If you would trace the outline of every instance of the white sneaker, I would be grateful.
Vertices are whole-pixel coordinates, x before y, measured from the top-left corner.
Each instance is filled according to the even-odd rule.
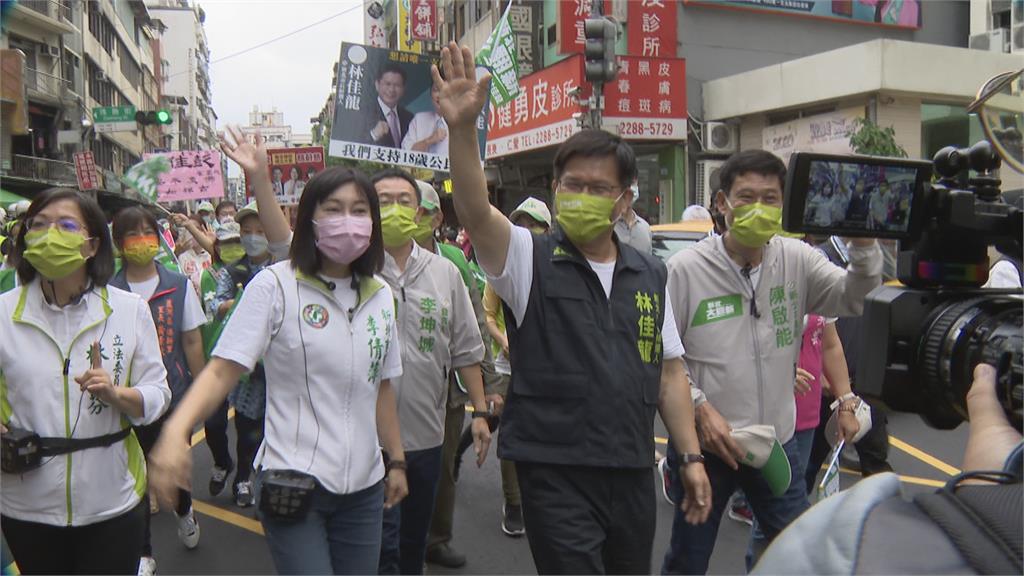
[[[146,556],[140,558],[138,570],[138,576],[154,576],[156,573],[156,563],[154,557],[144,557]]]
[[[191,507],[186,515],[178,517],[178,536],[182,543],[189,549],[193,549],[198,546],[200,537],[200,528]]]

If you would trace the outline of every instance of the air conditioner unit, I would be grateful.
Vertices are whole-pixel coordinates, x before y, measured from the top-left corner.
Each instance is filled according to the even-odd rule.
[[[717,122],[709,121],[704,124],[702,133],[704,148],[705,152],[710,152],[726,154],[734,153],[737,149],[738,139],[737,126],[721,122]]]
[[[1010,53],[1024,53],[1024,24],[1017,24],[1012,27],[1010,32],[1011,40]]]
[[[59,58],[61,53],[61,51],[60,47],[56,46],[48,46],[48,49],[49,55],[55,58]]]
[[[723,160],[699,160],[696,164],[696,186],[695,203],[702,206],[710,208],[710,203],[716,190],[719,185],[718,173],[725,161]]]
[[[1009,52],[1009,30],[1005,28],[999,28],[987,32],[971,36],[969,40],[969,48],[979,50],[994,52]]]

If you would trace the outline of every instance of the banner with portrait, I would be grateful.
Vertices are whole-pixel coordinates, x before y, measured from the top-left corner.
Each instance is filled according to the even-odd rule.
[[[340,57],[335,109],[328,154],[335,157],[449,172],[448,126],[438,111],[438,92],[434,89],[429,67],[436,61],[429,56],[343,42]],[[487,107],[478,118],[480,155],[483,160],[486,131]]]

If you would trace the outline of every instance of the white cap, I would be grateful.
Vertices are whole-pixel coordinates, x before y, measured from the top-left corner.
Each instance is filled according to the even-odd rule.
[[[712,215],[708,209],[699,205],[690,205],[683,211],[681,219],[683,221],[710,220],[712,219]]]
[[[787,491],[792,480],[792,471],[786,454],[776,436],[774,426],[768,425],[753,425],[731,430],[730,435],[737,445],[745,452],[745,456],[737,462],[760,470],[774,496],[780,496]]]
[[[515,220],[519,215],[524,214],[528,215],[536,221],[551,227],[551,219],[550,210],[544,202],[532,197],[528,197],[509,215],[510,220]]]
[[[430,184],[421,180],[416,180],[421,199],[420,205],[427,210],[432,212],[439,209],[441,205],[439,196],[434,187]]]

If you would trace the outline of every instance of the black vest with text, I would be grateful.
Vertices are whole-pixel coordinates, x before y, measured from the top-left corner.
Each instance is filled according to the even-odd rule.
[[[663,263],[613,239],[619,247],[610,299],[606,296],[599,279],[580,252],[556,228],[549,237],[534,235],[532,290],[521,326],[508,321],[512,375],[499,436],[499,457],[513,461],[622,468],[650,468],[654,451],[653,422],[658,403],[663,349],[661,331],[664,313],[667,272]],[[515,316],[506,308],[506,319]]]

